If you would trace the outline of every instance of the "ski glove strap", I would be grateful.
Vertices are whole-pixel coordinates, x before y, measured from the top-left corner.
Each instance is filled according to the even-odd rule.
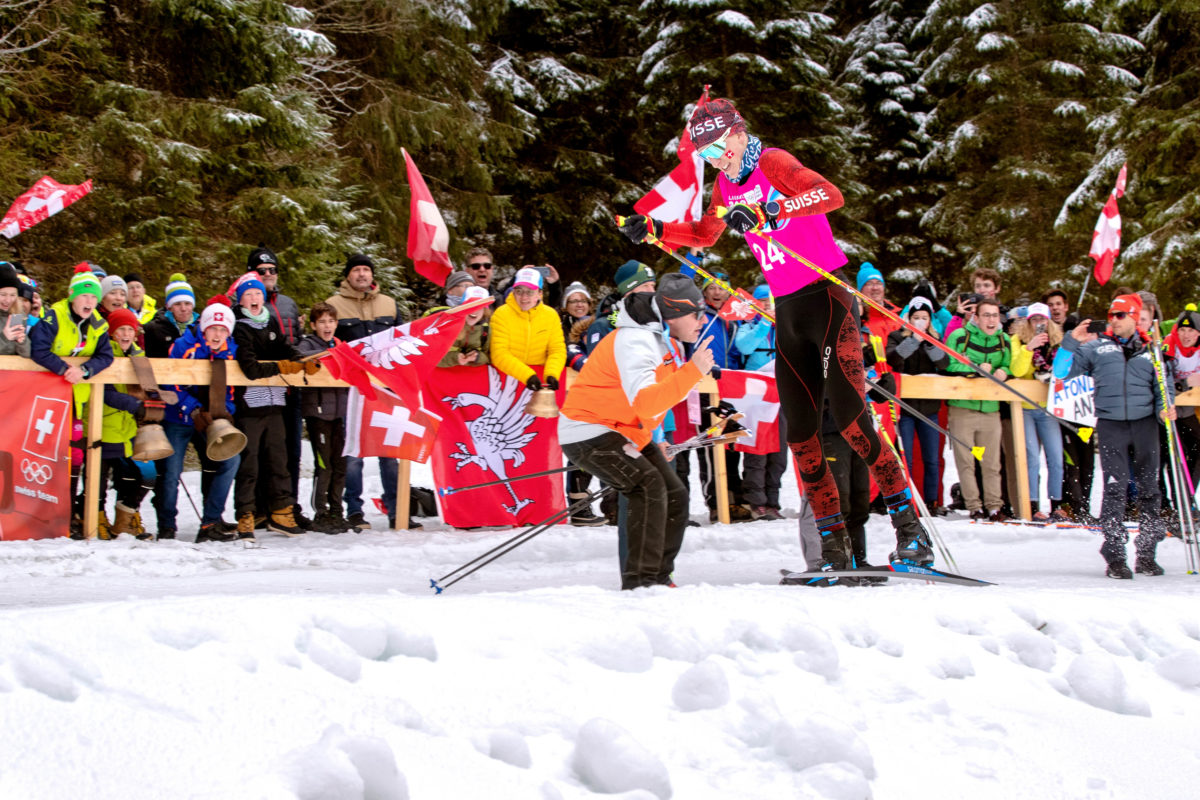
[[[742,234],[763,229],[769,225],[774,229],[775,215],[770,214],[762,205],[755,203],[738,203],[731,206],[724,217],[724,221],[728,227]],[[775,212],[778,213],[778,205],[773,203]]]

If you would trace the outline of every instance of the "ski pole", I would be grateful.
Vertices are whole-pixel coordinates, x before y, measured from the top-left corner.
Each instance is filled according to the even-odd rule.
[[[1158,326],[1158,315],[1154,314],[1151,324],[1150,338],[1152,361],[1159,390],[1162,409],[1162,418],[1165,425],[1168,443],[1168,469],[1176,501],[1176,511],[1179,521],[1181,534],[1184,538],[1188,574],[1197,574],[1197,566],[1192,548],[1187,545],[1187,538],[1195,538],[1195,531],[1189,527],[1187,510],[1184,506],[1185,502],[1180,496],[1181,485],[1179,471],[1176,465],[1178,457],[1175,442],[1175,429],[1167,414],[1171,407],[1165,376],[1165,367],[1161,346],[1161,332]]]
[[[438,594],[479,569],[505,555],[569,516],[573,512],[588,506],[595,500],[613,490],[612,486],[606,486],[596,490],[562,510],[554,513],[548,518],[525,529],[484,553],[460,566],[438,579],[430,579],[430,587]],[[457,576],[444,585],[440,583],[452,576]],[[473,569],[465,569],[474,565]]]
[[[438,488],[436,493],[442,497],[461,492],[531,479],[554,475],[578,469],[573,465],[568,465],[564,467],[514,477],[506,479],[501,479],[467,486]]]
[[[977,461],[981,461],[985,450],[984,446],[971,446],[928,417],[922,414],[909,404],[870,379],[865,379],[867,386],[880,393],[891,402],[895,402],[917,419],[938,431],[956,444],[970,451]]]
[[[950,551],[923,498],[907,465],[907,460],[902,439],[898,436],[894,443],[881,423],[878,428],[884,439],[896,454],[907,480],[913,500],[921,514],[922,518],[928,522],[928,531],[941,556],[955,571],[960,570]]]
[[[925,341],[930,342],[960,363],[992,381],[1023,401],[1035,407],[1042,405],[983,369],[965,356],[929,334],[913,327],[901,317],[848,284],[831,273],[818,266],[760,230],[756,233],[767,238],[782,252],[790,256],[811,270],[842,288],[889,319],[903,326]],[[1085,441],[1091,436],[1092,428],[1079,428],[1078,432]],[[1076,429],[1063,419],[1051,416],[1056,422],[1074,432]],[[723,217],[727,210],[723,207],[717,207],[717,218]]]
[[[182,479],[182,474],[179,477],[179,484],[183,490],[193,508],[198,520],[203,520],[203,516],[197,507],[186,485]]]

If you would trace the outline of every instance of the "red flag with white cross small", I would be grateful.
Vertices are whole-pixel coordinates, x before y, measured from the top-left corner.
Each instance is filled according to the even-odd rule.
[[[779,437],[779,416],[781,412],[776,380],[773,371],[769,373],[754,371],[722,370],[718,385],[720,400],[728,402],[745,416],[738,422],[752,434],[746,438],[746,444],[737,443],[734,447],[739,451],[753,454],[766,455],[780,450]]]
[[[356,388],[349,391],[346,439],[343,455],[358,457],[381,457],[396,458],[425,463],[431,454],[441,420],[439,416],[418,408],[407,408],[397,396],[384,389],[378,390],[374,398],[367,399]]]
[[[1127,165],[1123,165],[1119,173],[1116,184],[1102,210],[1095,227],[1092,244],[1089,254],[1095,261],[1094,274],[1099,284],[1104,285],[1111,277],[1115,260],[1119,253],[1121,234],[1121,221],[1117,200],[1125,194]]]
[[[443,218],[422,176],[407,151],[402,149],[407,167],[407,175],[411,192],[411,203],[407,253],[413,260],[416,271],[439,286],[443,286],[453,268],[448,252],[449,234]]]
[[[33,186],[15,200],[8,211],[0,222],[0,234],[10,239],[57,213],[92,191],[92,181],[88,180],[78,185],[69,185],[59,184],[47,175],[38,180]]]

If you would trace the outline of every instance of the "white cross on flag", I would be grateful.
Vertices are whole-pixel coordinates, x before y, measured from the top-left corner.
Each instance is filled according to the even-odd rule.
[[[752,434],[745,440],[747,444],[736,443],[735,448],[742,452],[763,455],[779,451],[779,423],[780,405],[772,362],[770,372],[756,371],[722,370],[718,385],[721,400],[728,402],[746,416],[738,422]]]
[[[43,176],[28,190],[16,199],[0,223],[0,234],[10,239],[57,213],[89,193],[92,188],[91,179],[79,185],[64,185],[58,183],[48,176]]]
[[[1116,184],[1103,208],[1096,225],[1089,255],[1095,259],[1094,275],[1100,285],[1104,285],[1111,276],[1115,260],[1119,252],[1121,233],[1121,221],[1117,200],[1125,194],[1127,165],[1123,165],[1119,173]]]
[[[677,153],[680,163],[649,192],[634,204],[634,210],[639,214],[670,222],[689,222],[699,220],[702,213],[703,161],[697,153],[685,126],[677,147]],[[704,105],[708,99],[707,87],[696,105],[697,109]]]
[[[422,176],[407,151],[402,149],[407,167],[407,175],[411,192],[410,222],[408,235],[407,254],[413,259],[415,271],[442,287],[453,268],[448,252],[449,234],[445,223]]]
[[[385,390],[379,390],[374,399],[367,399],[353,387],[349,392],[347,426],[344,455],[358,457],[382,457],[397,458],[424,463],[431,453],[442,418],[421,409],[411,409],[405,406],[397,396]]]

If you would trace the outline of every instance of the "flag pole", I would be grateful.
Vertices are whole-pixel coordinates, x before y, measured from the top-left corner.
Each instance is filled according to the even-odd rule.
[[[1092,270],[1089,269],[1076,306],[1077,311],[1081,308],[1084,296],[1092,275]]]

